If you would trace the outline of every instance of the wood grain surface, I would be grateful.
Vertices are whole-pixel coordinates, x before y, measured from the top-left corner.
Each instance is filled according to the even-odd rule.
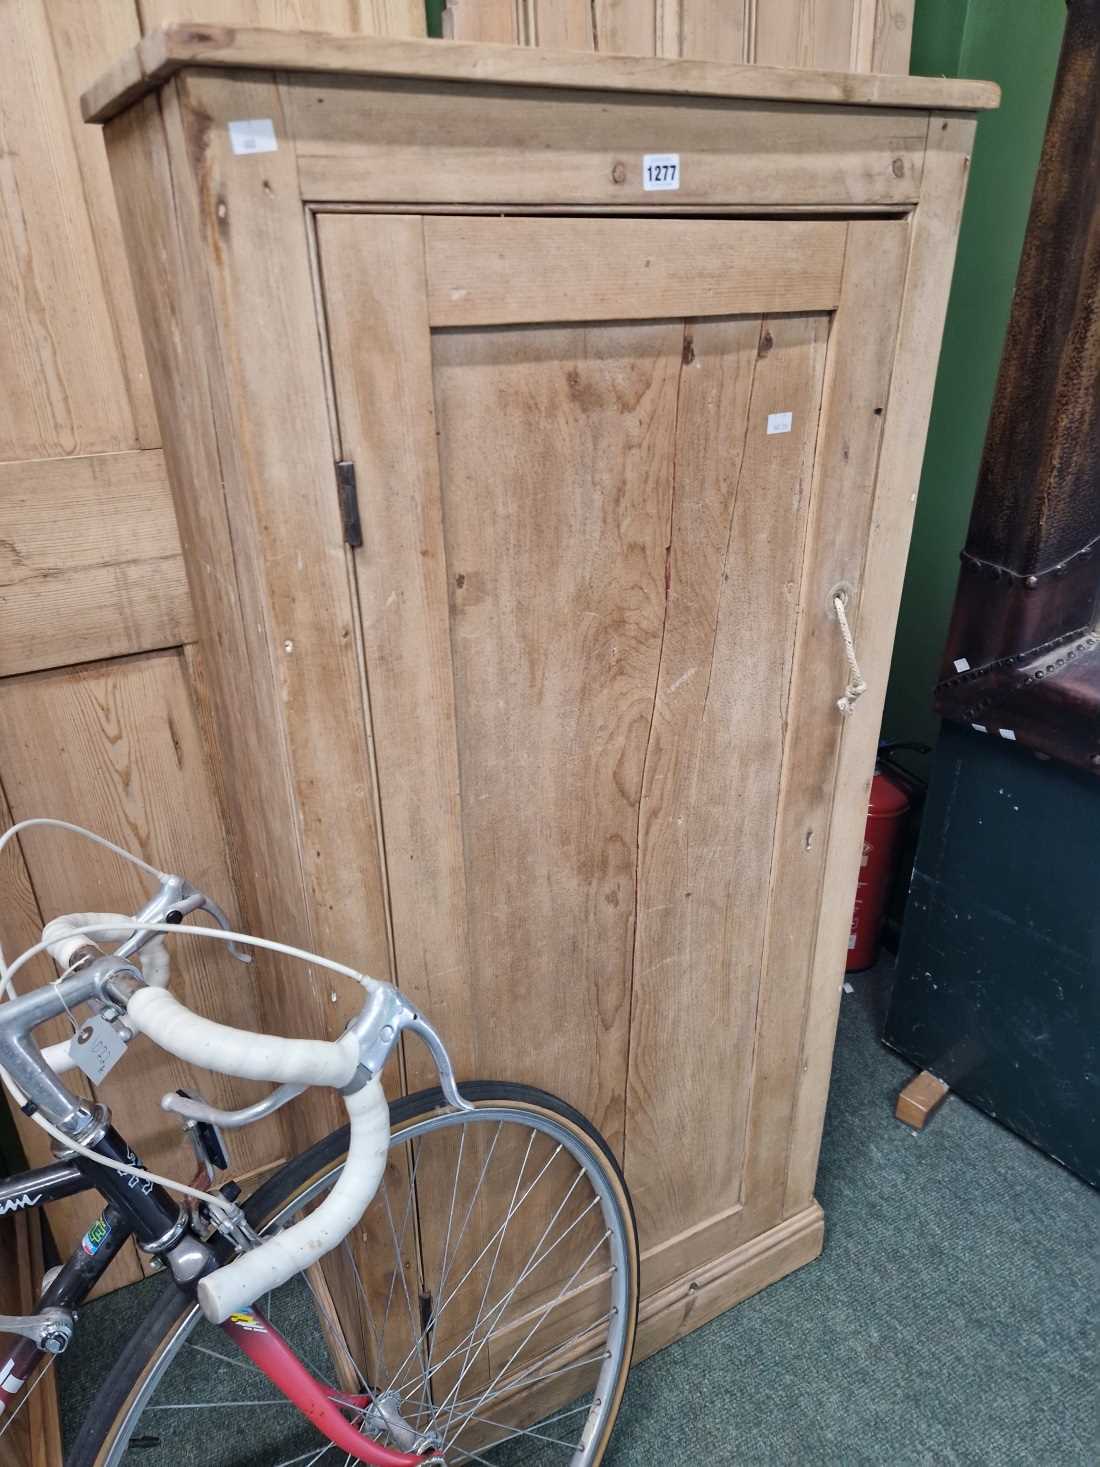
[[[652,55],[693,57],[741,63],[818,67],[839,66],[867,72],[908,72],[914,0],[751,0],[449,0],[444,13],[444,34],[455,39]]]
[[[191,603],[163,456],[159,451],[0,464],[0,507],[5,529],[0,545],[0,676],[180,645],[194,637]]]
[[[813,69],[788,63],[782,66],[734,64],[654,55],[652,51],[628,55],[467,43],[447,46],[429,42],[369,38],[313,29],[290,31],[259,27],[170,23],[149,35],[82,95],[84,119],[103,123],[185,67],[253,69],[265,72],[320,73],[521,86],[753,98],[776,101],[973,110],[997,106],[1000,90],[990,82],[854,72],[850,68],[850,41],[842,67]]]
[[[6,679],[0,685],[0,767],[13,819],[49,814],[84,824],[163,869],[183,873],[232,912],[233,900],[222,832],[180,654],[172,652],[112,661],[84,669]],[[112,1109],[116,1126],[152,1168],[189,1179],[194,1169],[193,1154],[177,1121],[159,1109],[163,1092],[196,1085],[215,1106],[238,1105],[260,1097],[264,1088],[205,1073],[197,1075],[141,1037],[96,1092]],[[53,831],[31,831],[19,839],[30,887],[43,920],[70,911],[136,911],[150,893],[148,879],[106,852],[101,854],[75,836]],[[256,1023],[262,970],[241,966],[218,944],[180,937],[174,948],[173,988],[185,1003],[204,1015],[246,1028]],[[282,1152],[278,1124],[269,1121],[235,1134],[230,1144],[235,1168],[245,1172]],[[94,1199],[75,1199],[73,1210],[90,1216],[98,1206]],[[58,1243],[70,1248],[77,1242],[67,1227]],[[29,923],[5,945],[14,952]],[[54,976],[43,964],[37,970],[38,981]],[[34,1148],[38,1160],[45,1160],[43,1144]]]
[[[583,321],[647,319],[668,315],[730,315],[747,312],[829,310],[837,303],[847,227],[844,223],[773,223],[691,220],[468,219],[442,216],[424,221],[429,316],[432,327]]]

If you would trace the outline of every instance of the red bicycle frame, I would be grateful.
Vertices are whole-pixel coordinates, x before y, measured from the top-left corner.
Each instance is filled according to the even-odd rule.
[[[316,1380],[294,1353],[287,1341],[256,1309],[231,1315],[221,1328],[272,1383],[317,1429],[354,1460],[376,1467],[415,1467],[430,1460],[441,1461],[437,1453],[415,1454],[388,1448],[362,1435],[343,1414],[340,1407],[362,1410],[371,1404],[370,1395],[349,1395],[333,1391]]]

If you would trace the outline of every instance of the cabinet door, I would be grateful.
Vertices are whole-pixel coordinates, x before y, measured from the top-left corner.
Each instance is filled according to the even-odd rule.
[[[908,242],[906,221],[488,217],[327,214],[317,220],[341,451],[357,465],[364,543],[355,560],[397,979],[442,1028],[462,1075],[520,1080],[558,1092],[597,1122],[624,1161],[641,1224],[647,1291],[725,1254],[780,1221],[839,737],[845,666],[828,592],[841,580],[859,588]]]

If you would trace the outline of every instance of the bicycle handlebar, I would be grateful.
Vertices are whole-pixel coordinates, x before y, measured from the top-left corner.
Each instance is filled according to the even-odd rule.
[[[378,1189],[385,1169],[390,1141],[389,1107],[379,1078],[375,1077],[354,1093],[344,1095],[349,1121],[349,1137],[346,1161],[336,1181],[321,1203],[310,1214],[200,1280],[197,1292],[203,1315],[212,1323],[220,1323],[320,1260],[324,1255],[336,1248],[359,1222]]]
[[[127,1017],[132,1026],[152,1039],[161,1048],[192,1065],[239,1078],[308,1085],[325,1085],[340,1089],[350,1084],[360,1063],[358,1039],[348,1031],[337,1040],[293,1039],[233,1028],[199,1016],[165,989],[146,987],[135,992],[127,1004]]]
[[[235,1029],[197,1015],[162,986],[168,979],[167,956],[152,939],[180,930],[176,924],[185,912],[213,905],[178,878],[165,876],[155,906],[170,888],[177,901],[158,923],[144,914],[129,919],[119,914],[79,914],[55,920],[43,935],[53,957],[67,968],[77,961],[79,970],[56,984],[57,1003],[67,1010],[66,989],[74,1003],[105,1001],[125,1014],[128,1025],[186,1063],[241,1078],[268,1081],[285,1086],[326,1085],[340,1090],[349,1114],[348,1159],[322,1202],[306,1217],[204,1277],[198,1284],[198,1301],[206,1318],[217,1324],[312,1265],[341,1242],[361,1218],[382,1180],[389,1147],[389,1109],[378,1075],[403,1030],[415,1033],[425,1042],[434,1058],[446,1100],[458,1109],[470,1108],[458,1093],[451,1061],[436,1031],[395,988],[304,950],[230,931],[223,914],[216,915],[223,932],[200,927],[191,933],[232,943],[234,939],[319,963],[355,978],[368,992],[361,1012],[337,1040],[292,1039]],[[43,1052],[16,1041],[55,1012],[43,989],[0,1007],[0,1047],[17,1051],[31,1078],[42,1073]],[[144,951],[154,959],[140,981],[132,965],[101,956],[88,965],[79,960],[96,952],[94,938],[125,942],[113,959]],[[76,1100],[54,1084],[51,1096]],[[49,1114],[49,1096],[41,1107]]]
[[[361,1218],[381,1182],[389,1146],[389,1109],[379,1078],[361,1068],[361,1040],[350,1030],[334,1041],[288,1038],[232,1028],[196,1014],[167,990],[145,986],[132,993],[125,1008],[130,1026],[188,1064],[240,1078],[286,1084],[331,1086],[341,1090],[349,1118],[348,1158],[323,1202],[306,1217],[205,1277],[198,1284],[198,1299],[203,1315],[217,1325],[309,1267],[340,1244]]]

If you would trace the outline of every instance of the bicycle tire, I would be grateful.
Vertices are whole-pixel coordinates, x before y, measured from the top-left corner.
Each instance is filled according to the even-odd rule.
[[[115,1454],[122,1431],[129,1442],[160,1377],[158,1366],[197,1310],[194,1300],[168,1279],[163,1293],[150,1312],[143,1328],[132,1336],[97,1395],[66,1457],[66,1467],[111,1467],[121,1459]],[[552,1117],[558,1125],[569,1129],[601,1174],[618,1206],[628,1243],[626,1346],[614,1379],[614,1400],[586,1461],[601,1463],[617,1417],[630,1366],[637,1326],[639,1261],[636,1221],[623,1173],[606,1140],[584,1116],[559,1098],[527,1085],[482,1081],[463,1084],[463,1096],[479,1110],[498,1109]],[[347,1126],[334,1132],[280,1168],[242,1204],[252,1226],[260,1230],[310,1187],[313,1178],[328,1175],[347,1149]],[[391,1126],[396,1143],[401,1144],[402,1132],[448,1109],[442,1092],[437,1087],[395,1100],[390,1104]],[[229,1244],[222,1244],[227,1260],[231,1255]]]

